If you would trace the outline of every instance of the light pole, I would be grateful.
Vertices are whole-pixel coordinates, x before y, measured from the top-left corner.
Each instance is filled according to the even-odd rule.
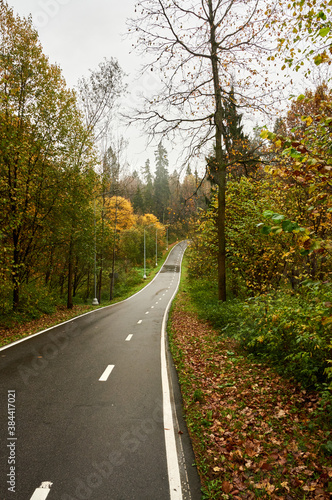
[[[112,301],[113,297],[114,284],[115,272],[115,250],[116,240],[117,220],[118,206],[117,195],[116,197],[115,217],[114,233],[113,238],[113,247],[112,266],[112,273],[110,289],[110,301]]]
[[[158,265],[157,254],[157,226],[156,229],[156,267]]]
[[[146,238],[145,233],[146,229],[144,227],[144,272],[143,279],[146,279]]]
[[[96,287],[97,289],[96,272],[96,199],[94,196],[94,297],[92,303],[92,305],[99,305],[99,302],[97,298],[97,292]]]

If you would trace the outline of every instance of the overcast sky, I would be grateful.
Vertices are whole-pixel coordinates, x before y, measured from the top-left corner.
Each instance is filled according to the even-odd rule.
[[[142,91],[149,94],[158,87],[158,83],[155,79],[155,73],[149,72],[138,80],[136,77],[142,61],[132,49],[133,40],[126,37],[126,19],[135,16],[135,0],[7,0],[10,6],[21,16],[27,16],[31,14],[33,23],[38,31],[42,46],[51,63],[57,63],[60,67],[69,87],[74,87],[82,76],[89,77],[89,70],[97,69],[99,63],[105,58],[115,57],[124,71],[128,75],[127,80],[130,93],[126,98],[126,103],[133,104],[136,100],[136,96]],[[129,141],[127,157],[132,169],[140,170],[148,157],[154,169],[154,154],[157,144],[146,148],[146,138],[140,136],[140,132],[137,126],[129,129],[116,129],[115,133],[122,135]],[[170,144],[165,143],[169,158],[169,172],[178,167],[176,151],[172,152]]]
[[[25,17],[31,14],[34,26],[38,31],[42,46],[51,63],[57,63],[60,67],[69,87],[74,87],[82,76],[89,77],[89,69],[96,69],[99,63],[105,58],[115,57],[124,71],[128,76],[127,80],[131,94],[128,98],[130,103],[141,90],[148,90],[157,84],[150,74],[137,81],[136,76],[141,63],[137,55],[131,52],[132,41],[124,36],[126,32],[126,19],[134,16],[134,10],[135,0],[8,0],[8,4],[21,16]],[[138,170],[145,162],[148,157],[154,166],[154,146],[146,150],[146,139],[141,137],[137,128],[120,131],[129,140],[128,155],[128,160],[132,167]],[[174,167],[170,162],[170,171]],[[168,157],[172,160],[171,151]]]

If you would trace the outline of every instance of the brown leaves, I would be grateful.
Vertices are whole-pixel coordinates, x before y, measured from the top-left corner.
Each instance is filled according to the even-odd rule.
[[[315,413],[318,403],[317,394],[306,392],[275,374],[266,366],[248,361],[238,349],[234,340],[220,338],[209,326],[197,320],[196,316],[181,309],[181,298],[172,316],[172,329],[176,346],[181,350],[181,362],[183,366],[179,373],[189,429],[193,442],[198,468],[203,485],[209,485],[210,498],[221,498],[225,495],[238,500],[261,498],[279,500],[326,499],[330,498],[328,486],[331,481],[332,471],[327,459],[320,451],[321,442],[325,436],[323,431],[315,421]],[[193,391],[200,391],[205,396],[199,401],[193,402]]]
[[[17,322],[12,324],[10,327],[0,327],[0,346],[6,345],[14,341],[50,327],[84,313],[92,309],[92,307],[87,305],[76,305],[70,310],[63,306],[59,306],[54,314],[45,314],[38,318],[22,324]]]

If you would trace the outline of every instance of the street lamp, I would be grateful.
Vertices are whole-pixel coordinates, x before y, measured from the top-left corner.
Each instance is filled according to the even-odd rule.
[[[144,272],[143,279],[146,279],[146,238],[145,233],[146,229],[144,227]]]
[[[157,226],[156,229],[156,267],[158,265],[157,254]]]
[[[92,305],[99,305],[99,302],[97,298],[97,290],[96,271],[96,197],[94,197],[94,297],[92,303]]]

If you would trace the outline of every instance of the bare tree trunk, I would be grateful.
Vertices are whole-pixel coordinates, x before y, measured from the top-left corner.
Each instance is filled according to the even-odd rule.
[[[218,299],[222,301],[226,301],[226,259],[225,224],[225,201],[226,179],[226,168],[224,158],[222,138],[223,138],[222,131],[223,124],[222,120],[223,116],[222,107],[222,98],[219,78],[218,59],[217,51],[218,47],[216,40],[216,26],[213,11],[212,0],[208,0],[211,31],[210,44],[211,42],[211,60],[213,79],[215,98],[215,123],[216,127],[215,132],[215,146],[218,192],[218,215],[217,219],[218,225]]]

